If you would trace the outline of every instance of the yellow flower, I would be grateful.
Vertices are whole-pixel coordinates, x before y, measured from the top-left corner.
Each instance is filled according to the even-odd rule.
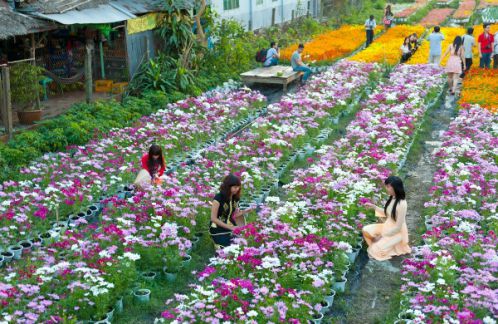
[[[420,36],[425,31],[424,27],[420,26],[398,25],[392,28],[391,28],[372,43],[368,48],[353,56],[350,60],[370,63],[371,62],[386,63],[390,65],[393,65],[399,62],[401,55],[400,47],[401,47],[405,38],[406,37],[414,33]]]

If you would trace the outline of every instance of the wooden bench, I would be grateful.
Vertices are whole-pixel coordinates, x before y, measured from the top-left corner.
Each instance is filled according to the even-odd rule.
[[[284,66],[276,65],[278,66],[264,67],[255,69],[241,74],[241,78],[243,82],[247,85],[249,83],[283,84],[283,91],[286,92],[287,90],[287,85],[300,78],[303,74],[303,72],[299,72],[293,71],[292,67],[288,66]]]

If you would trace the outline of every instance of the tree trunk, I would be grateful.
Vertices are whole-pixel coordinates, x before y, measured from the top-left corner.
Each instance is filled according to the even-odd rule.
[[[201,23],[201,18],[203,15],[206,9],[206,0],[200,0],[200,4],[199,9],[197,13],[194,17],[195,20],[197,25],[197,38],[199,43],[204,46],[207,47],[207,39],[202,26]]]

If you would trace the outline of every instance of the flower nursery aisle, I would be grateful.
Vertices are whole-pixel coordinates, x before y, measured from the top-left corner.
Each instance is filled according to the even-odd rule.
[[[364,251],[357,260],[355,270],[351,272],[347,282],[351,284],[342,301],[338,301],[331,310],[333,323],[370,323],[376,320],[381,321],[386,318],[396,318],[398,313],[389,314],[390,311],[398,309],[400,301],[401,272],[403,257],[394,258],[390,261],[379,262],[374,260],[370,260]],[[410,243],[412,247],[423,245],[421,230],[424,226],[423,217],[424,204],[427,200],[428,192],[433,183],[432,178],[437,167],[432,157],[433,153],[441,146],[441,134],[446,130],[456,114],[454,98],[446,96],[441,104],[433,110],[427,113],[425,124],[419,132],[419,137],[412,147],[409,157],[400,173],[403,178],[408,195],[409,207],[407,218],[407,223],[410,235]],[[359,309],[363,311],[355,311]]]

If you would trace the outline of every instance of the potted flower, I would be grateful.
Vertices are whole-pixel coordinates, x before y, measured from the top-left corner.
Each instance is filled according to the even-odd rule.
[[[40,107],[36,107],[37,100],[36,100],[42,88],[39,82],[41,80],[43,73],[43,68],[27,63],[21,63],[12,66],[10,70],[10,79],[11,95],[14,107],[16,108],[19,120],[23,124],[32,124],[36,121],[40,121],[42,116]]]

